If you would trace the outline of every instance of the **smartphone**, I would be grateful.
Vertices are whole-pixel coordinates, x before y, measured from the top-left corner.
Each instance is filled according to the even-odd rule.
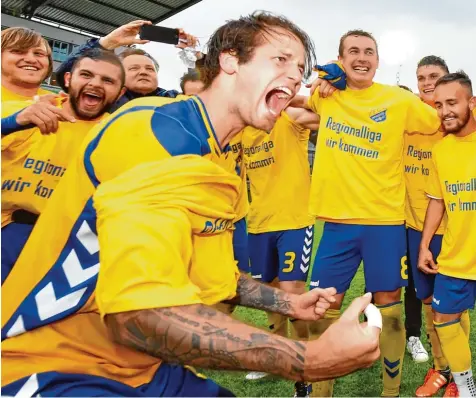
[[[140,30],[140,39],[147,40],[169,44],[177,45],[179,42],[179,30],[175,29],[152,25],[143,25]]]

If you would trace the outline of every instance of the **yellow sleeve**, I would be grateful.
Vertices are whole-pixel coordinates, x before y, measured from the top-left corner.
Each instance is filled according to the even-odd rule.
[[[313,94],[309,96],[308,103],[309,108],[315,113],[319,115],[320,115],[322,103],[322,98],[320,98],[318,89],[316,89]]]
[[[124,196],[125,188],[114,187],[114,181],[102,183],[94,198],[94,204],[97,211],[97,229],[100,248],[100,261],[101,267],[96,292],[96,299],[101,316],[108,314],[136,310],[187,305],[201,303],[199,296],[199,288],[192,283],[188,276],[188,269],[192,254],[192,241],[191,224],[185,211],[177,208],[155,208],[136,202],[132,194]]]
[[[304,141],[309,140],[310,130],[303,127],[292,118],[287,112],[283,112],[281,115],[283,121],[285,126],[290,128],[291,130],[299,139]],[[287,132],[282,132],[285,133]]]
[[[426,180],[425,191],[428,197],[436,199],[443,199],[443,194],[440,183],[436,166],[434,160],[430,164],[430,170],[428,178]]]
[[[403,95],[407,97],[409,101],[406,119],[405,132],[411,134],[421,134],[430,135],[437,132],[441,123],[438,117],[436,110],[422,101],[416,96],[401,89]]]

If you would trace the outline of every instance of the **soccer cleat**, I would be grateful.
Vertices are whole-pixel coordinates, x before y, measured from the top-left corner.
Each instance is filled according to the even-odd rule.
[[[418,387],[415,393],[416,397],[431,397],[437,394],[439,390],[448,384],[448,379],[439,372],[432,368],[431,367],[428,371],[423,383],[420,387]]]
[[[459,397],[459,392],[457,386],[455,382],[452,382],[448,384],[445,390],[443,397]]]
[[[411,336],[408,340],[407,343],[407,350],[411,355],[414,362],[418,363],[422,363],[428,361],[429,357],[428,353],[425,349],[423,345],[418,337]]]
[[[309,396],[309,388],[310,386],[304,382],[296,382],[295,385],[295,392],[294,397],[304,397],[308,398]]]
[[[268,373],[262,372],[249,372],[245,377],[246,380],[258,380],[268,376]]]

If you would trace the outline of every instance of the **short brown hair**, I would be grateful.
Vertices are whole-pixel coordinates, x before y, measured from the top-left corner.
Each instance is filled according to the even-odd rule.
[[[276,15],[263,11],[257,11],[250,15],[241,17],[235,20],[231,20],[216,30],[207,44],[208,50],[203,67],[200,68],[205,89],[209,87],[220,72],[220,63],[219,58],[222,53],[227,52],[236,54],[240,64],[244,64],[250,61],[254,54],[255,48],[260,45],[263,39],[263,33],[273,34],[278,27],[288,31],[298,38],[302,43],[305,49],[306,54],[304,78],[309,77],[316,63],[316,59],[314,49],[314,45],[311,38],[295,24],[283,16]]]
[[[38,33],[30,29],[21,27],[13,27],[5,29],[1,33],[1,52],[15,48],[23,51],[34,47],[38,47],[44,45],[46,49],[49,62],[48,72],[45,78],[49,77],[51,75],[53,68],[52,52],[49,43]]]
[[[153,63],[157,72],[159,71],[159,65],[157,61],[148,53],[144,50],[132,47],[128,47],[118,55],[121,60],[123,60],[129,56],[134,55],[141,55],[146,57],[150,59]]]
[[[338,53],[339,51],[339,56],[343,57],[344,47],[344,43],[345,39],[351,36],[355,36],[364,37],[370,38],[375,44],[377,56],[378,56],[378,47],[377,42],[373,35],[370,33],[360,29],[354,29],[356,30],[351,30],[345,33],[340,39]]]

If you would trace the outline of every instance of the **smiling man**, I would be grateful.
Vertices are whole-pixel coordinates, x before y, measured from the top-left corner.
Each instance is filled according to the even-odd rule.
[[[471,80],[464,72],[446,74],[437,81],[434,96],[434,102],[446,136],[433,146],[432,171],[427,181],[426,192],[429,198],[421,240],[418,267],[423,273],[434,277],[432,289],[432,305],[434,312],[434,324],[445,359],[451,370],[457,389],[449,396],[476,397],[476,391],[472,371],[471,352],[469,343],[470,321],[464,319],[464,314],[474,307],[476,296],[476,253],[474,239],[476,232],[476,119],[472,113],[476,107],[476,99],[473,95]],[[436,258],[430,244],[446,213],[447,224],[439,254]]]
[[[370,301],[369,296],[357,299],[341,320],[319,340],[308,342],[290,340],[241,323],[211,307],[224,300],[306,320],[318,320],[333,299],[334,289],[321,289],[301,295],[288,294],[240,275],[233,257],[232,230],[240,180],[236,174],[236,162],[228,144],[247,124],[268,131],[300,87],[303,76],[310,73],[313,57],[313,46],[307,35],[288,19],[261,12],[228,22],[212,35],[204,71],[205,90],[197,97],[182,99],[141,98],[130,102],[95,128],[51,198],[15,267],[3,287],[2,314],[2,394],[13,395],[22,393],[48,395],[103,396],[229,396],[230,392],[195,373],[186,365],[227,370],[267,371],[295,381],[319,380],[343,374],[371,364],[378,356],[378,329],[358,324],[358,315]],[[281,87],[285,87],[292,93],[284,95]]]
[[[53,62],[52,60],[51,49],[47,41],[38,33],[26,28],[14,27],[1,31],[1,51],[2,55],[1,70],[2,85],[1,86],[1,101],[22,101],[31,99],[38,94],[47,94],[50,92],[40,89],[41,83],[51,74]]]
[[[383,378],[383,396],[397,396],[399,392],[405,343],[404,330],[401,317],[401,287],[407,285],[407,272],[405,222],[405,187],[403,175],[404,133],[434,134],[440,125],[435,111],[411,93],[396,86],[388,86],[372,82],[379,64],[377,42],[370,33],[360,30],[353,30],[340,37],[339,58],[347,76],[347,88],[326,98],[321,98],[317,89],[309,100],[308,106],[321,117],[311,187],[310,212],[325,223],[323,233],[316,255],[311,278],[311,288],[336,286],[338,298],[312,332],[318,335],[339,318],[343,298],[362,260],[364,267],[366,289],[374,294],[375,301],[381,311],[384,325],[380,340]],[[327,382],[312,388],[317,395],[331,395],[331,385]]]
[[[99,50],[91,50],[84,54],[75,62],[72,72],[65,76],[70,95],[62,105],[62,111],[54,114],[54,107],[49,104],[34,104],[12,115],[11,109],[17,109],[18,105],[15,101],[3,103],[2,116],[9,115],[17,125],[16,130],[27,127],[36,120],[42,123],[39,119],[35,119],[35,112],[45,113],[47,118],[53,119],[60,114],[63,121],[57,122],[56,134],[43,135],[39,127],[31,128],[2,136],[2,283],[7,277],[30,234],[38,218],[66,170],[71,159],[75,155],[89,130],[99,122],[118,97],[124,84],[124,70],[119,59],[113,54]]]

